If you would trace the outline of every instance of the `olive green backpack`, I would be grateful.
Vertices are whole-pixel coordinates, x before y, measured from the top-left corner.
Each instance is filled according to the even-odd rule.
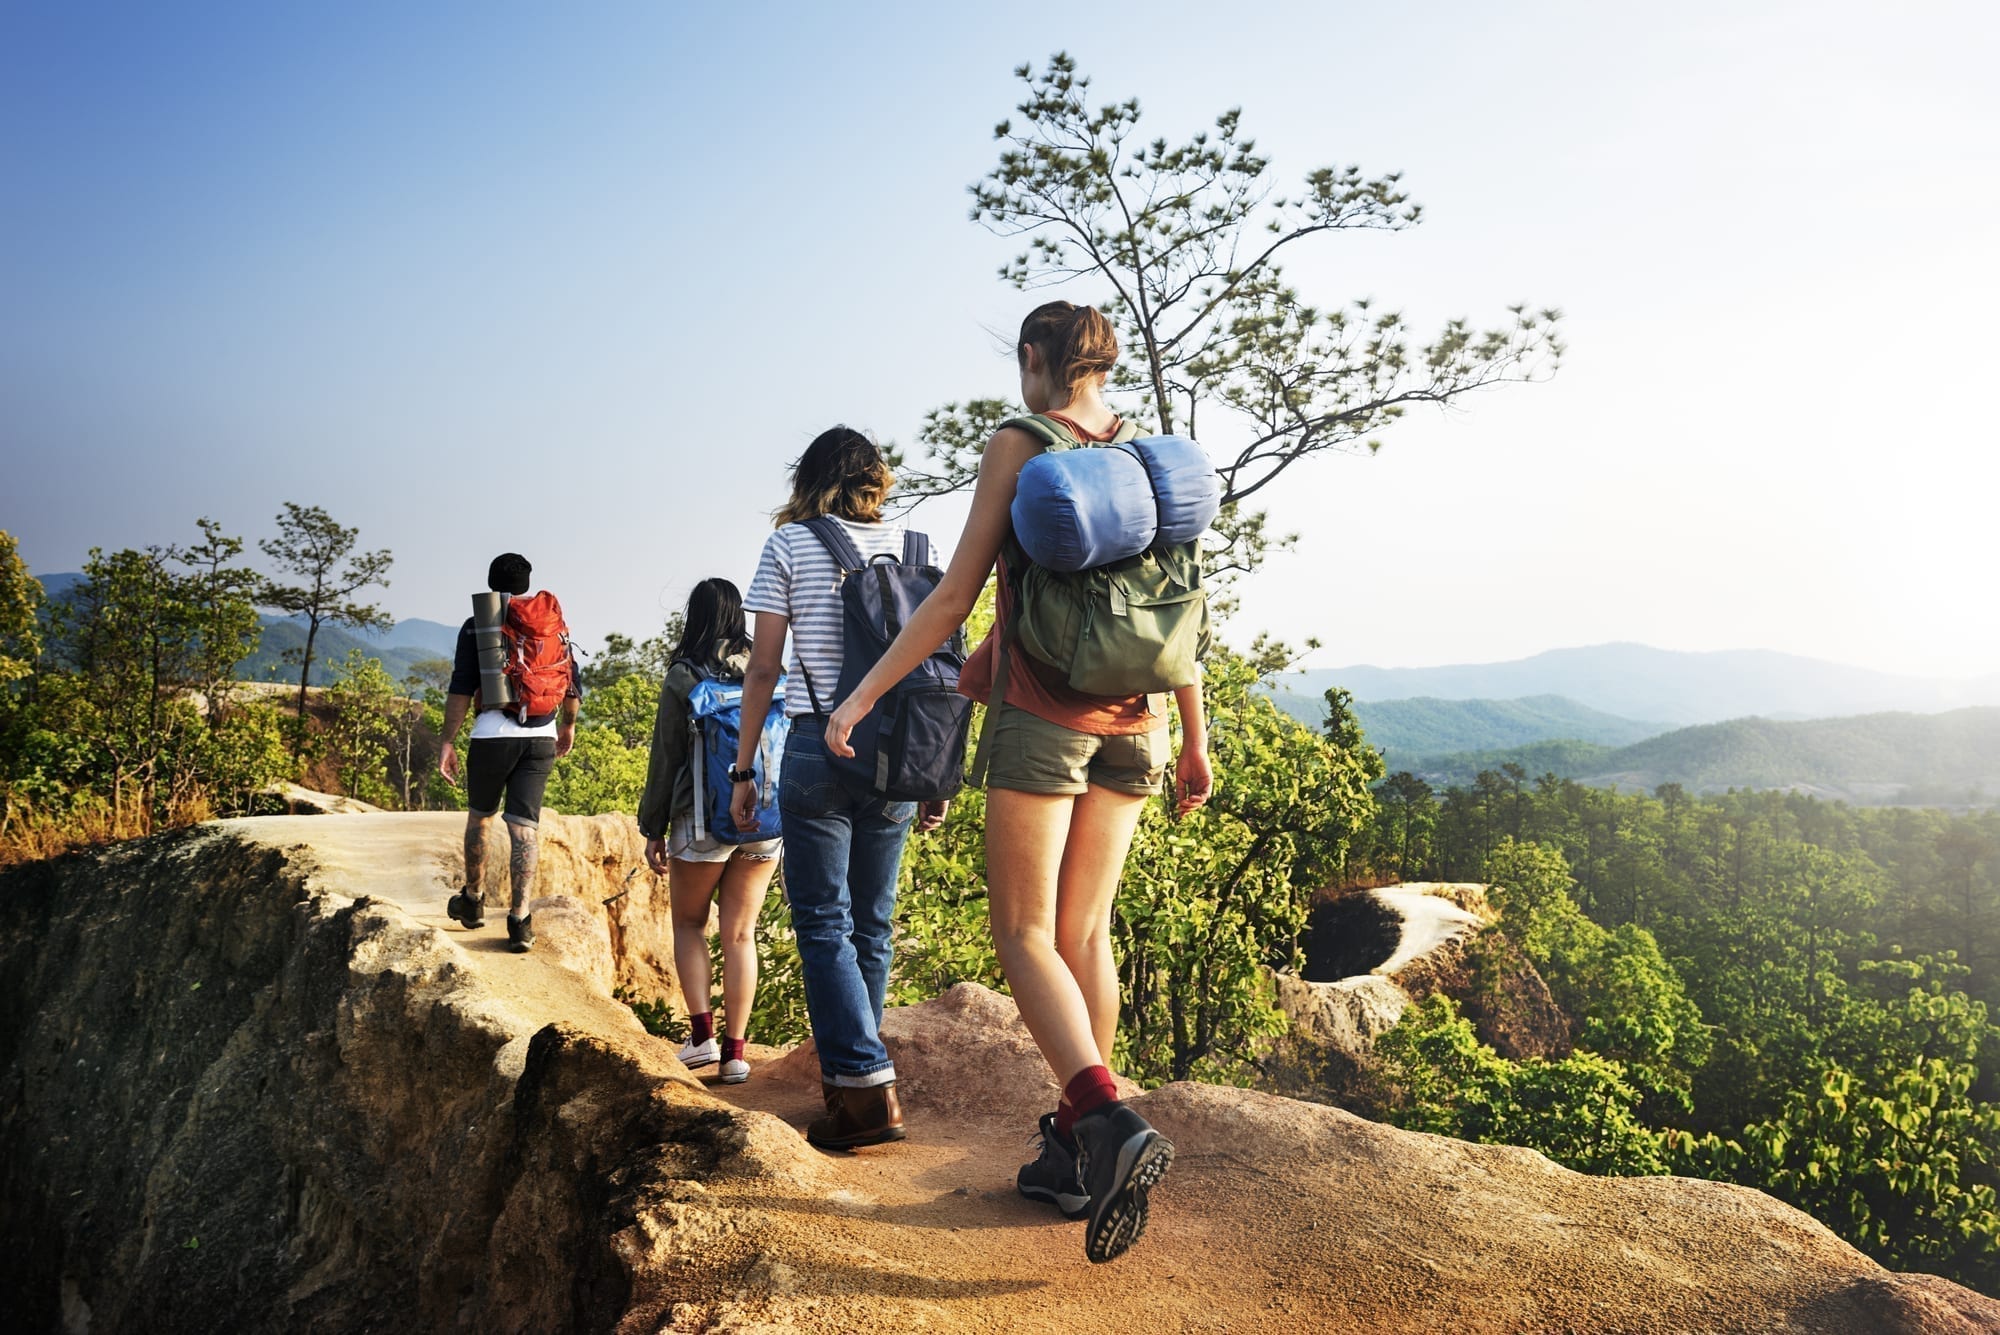
[[[1033,562],[1010,532],[1002,551],[1013,592],[1011,617],[999,633],[991,701],[1004,700],[1010,653],[1017,649],[1060,672],[1072,689],[1088,696],[1123,697],[1172,691],[1196,683],[1211,637],[1199,542],[1163,543],[1123,560],[1077,572],[1056,572]],[[1061,424],[1041,414],[1004,423],[1035,435],[1049,452],[1088,447]],[[986,736],[994,713],[989,710],[974,765],[973,782],[983,782],[986,768]],[[1122,444],[1141,434],[1128,420],[1109,444]]]

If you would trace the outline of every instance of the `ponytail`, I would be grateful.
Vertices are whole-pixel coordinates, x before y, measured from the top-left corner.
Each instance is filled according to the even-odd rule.
[[[1119,348],[1110,322],[1093,306],[1079,306],[1066,301],[1052,301],[1037,308],[1024,319],[1017,344],[1017,356],[1025,366],[1027,346],[1039,348],[1052,384],[1072,395],[1081,384],[1106,376],[1118,360]]]

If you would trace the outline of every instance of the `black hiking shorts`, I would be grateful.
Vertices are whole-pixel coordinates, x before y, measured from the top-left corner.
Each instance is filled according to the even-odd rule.
[[[538,825],[546,787],[556,759],[556,742],[553,736],[472,739],[469,743],[466,768],[468,809],[479,816],[490,816],[503,808],[505,822],[532,827]]]

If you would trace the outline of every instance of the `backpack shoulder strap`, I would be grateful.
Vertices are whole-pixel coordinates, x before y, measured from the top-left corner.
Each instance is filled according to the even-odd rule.
[[[1040,440],[1048,450],[1062,450],[1082,447],[1082,442],[1054,419],[1042,414],[1035,414],[1011,419],[1001,424],[1002,428],[1013,427],[1024,431]]]
[[[839,521],[830,516],[822,515],[802,522],[804,526],[817,538],[843,572],[849,573],[863,569],[866,563],[860,552]]]
[[[906,530],[904,537],[902,564],[928,568],[932,563],[930,540],[926,534],[913,530]]]

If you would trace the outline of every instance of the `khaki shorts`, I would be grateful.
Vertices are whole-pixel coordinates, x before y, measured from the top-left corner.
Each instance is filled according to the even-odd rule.
[[[1087,734],[1048,721],[1010,704],[1001,706],[991,722],[987,787],[1050,795],[1079,795],[1092,785],[1137,796],[1149,796],[1159,792],[1169,758],[1169,733],[1165,724],[1146,733],[1111,736]]]
[[[782,850],[782,838],[743,844],[728,844],[710,835],[702,839],[696,839],[692,815],[684,815],[671,821],[668,842],[668,854],[672,860],[701,863],[724,863],[738,856],[750,861],[767,861],[779,856]]]

